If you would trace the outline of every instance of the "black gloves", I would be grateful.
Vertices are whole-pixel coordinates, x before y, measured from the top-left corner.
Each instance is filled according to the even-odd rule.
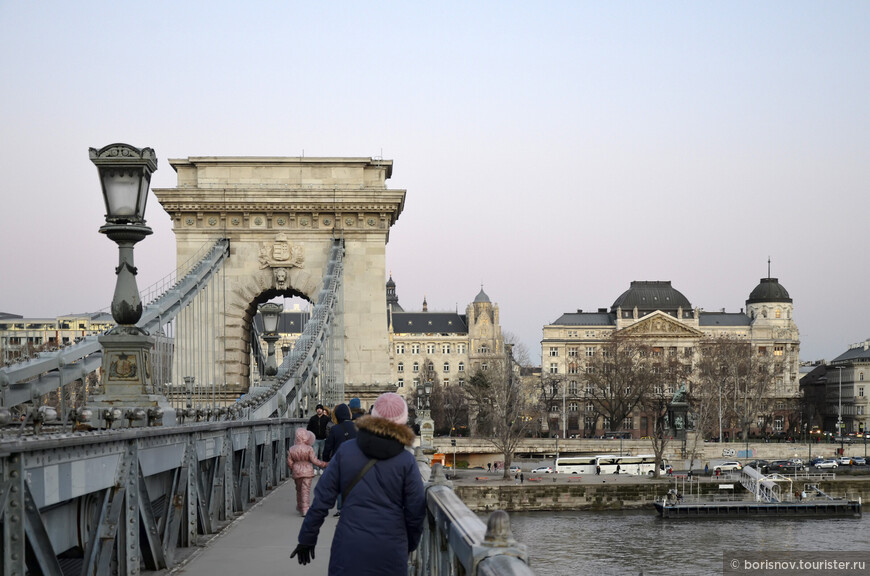
[[[311,560],[315,558],[314,550],[314,546],[307,546],[300,544],[298,544],[295,550],[291,553],[290,558],[295,557],[298,553],[298,560],[299,564],[303,565],[307,565]]]

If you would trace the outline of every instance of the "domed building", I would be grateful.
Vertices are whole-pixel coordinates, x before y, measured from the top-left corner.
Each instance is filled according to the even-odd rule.
[[[553,433],[590,437],[600,435],[609,430],[623,430],[636,438],[651,435],[653,424],[647,416],[635,409],[623,422],[612,424],[603,418],[590,399],[590,392],[586,387],[584,374],[593,369],[593,359],[604,351],[606,343],[617,333],[642,338],[651,355],[678,358],[688,366],[696,367],[699,361],[699,347],[716,339],[749,344],[749,354],[774,359],[777,372],[765,390],[769,397],[757,404],[764,410],[752,415],[751,433],[774,434],[796,427],[795,414],[799,414],[799,332],[793,320],[793,303],[786,289],[774,278],[762,278],[746,299],[746,310],[709,312],[692,306],[688,298],[667,281],[633,281],[627,290],[615,299],[610,308],[566,313],[543,328],[542,351],[542,378],[557,386],[564,382],[561,394],[551,400],[549,423]],[[680,382],[674,382],[667,393],[674,393]],[[691,388],[693,375],[687,383]]]

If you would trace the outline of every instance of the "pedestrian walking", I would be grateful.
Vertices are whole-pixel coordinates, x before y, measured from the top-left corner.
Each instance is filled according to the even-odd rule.
[[[310,503],[310,497],[311,481],[315,474],[314,465],[322,468],[327,466],[327,463],[322,461],[317,458],[312,447],[315,441],[314,434],[306,429],[298,428],[295,433],[295,444],[287,451],[287,462],[296,485],[297,509],[303,516],[307,514]]]
[[[342,442],[315,488],[315,498],[299,532],[297,545],[290,558],[298,557],[299,564],[307,564],[313,559],[320,528],[340,493],[344,496],[343,512],[336,527],[331,547],[329,576],[352,574],[359,576],[406,576],[408,556],[419,544],[425,518],[425,493],[415,457],[407,448],[413,444],[415,437],[407,425],[408,411],[404,398],[394,393],[385,393],[375,401],[371,415],[356,420],[358,437]]]
[[[621,468],[619,464],[617,464],[615,469],[615,473],[617,476],[620,472]]]
[[[346,441],[357,437],[357,429],[352,419],[350,408],[344,404],[338,404],[333,411],[333,418],[334,424],[330,429],[328,436],[325,442],[322,460],[328,462],[331,460],[342,443]],[[343,502],[340,494],[337,501],[337,510],[334,516],[340,516]]]
[[[315,435],[315,440],[314,449],[317,457],[322,458],[323,449],[328,433],[328,429],[330,422],[330,418],[326,413],[324,406],[321,404],[316,405],[316,413],[309,420],[306,428]]]
[[[519,483],[519,472],[515,473],[515,485],[518,485]]]
[[[492,464],[493,463],[489,462],[487,464],[487,471],[490,472],[492,471]]]
[[[355,420],[367,414],[361,407],[361,402],[359,398],[355,397],[350,400],[349,405],[350,411],[352,416],[352,420]]]
[[[520,484],[522,485],[524,482],[524,474],[521,470],[520,472]]]
[[[600,475],[601,471],[601,469],[600,465],[596,465],[596,469],[595,473],[596,475]]]

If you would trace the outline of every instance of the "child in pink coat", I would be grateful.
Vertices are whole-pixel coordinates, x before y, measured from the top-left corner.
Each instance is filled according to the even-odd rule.
[[[310,503],[310,496],[311,484],[314,473],[313,464],[324,469],[328,463],[317,459],[313,447],[315,440],[315,434],[303,428],[297,428],[295,435],[295,444],[287,451],[287,464],[291,467],[291,472],[296,484],[297,509],[303,516],[307,513]]]

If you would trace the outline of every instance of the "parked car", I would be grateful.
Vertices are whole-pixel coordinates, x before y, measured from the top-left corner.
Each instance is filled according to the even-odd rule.
[[[826,459],[819,457],[815,457],[810,460],[809,465],[812,466],[817,466],[817,464],[824,461]]]
[[[744,467],[752,467],[764,474],[768,472],[769,461],[765,460],[754,460],[744,465]]]
[[[851,457],[842,456],[836,460],[840,466],[850,466],[851,464]]]
[[[852,457],[851,461],[851,465],[856,466],[856,465],[860,465],[862,466],[866,465],[866,459],[863,457],[855,456],[857,457]]]
[[[836,469],[838,466],[838,462],[832,459],[827,459],[815,464],[815,467],[819,469]]]
[[[546,473],[547,474],[552,473],[552,467],[548,466],[542,466],[536,468],[531,471],[534,474],[542,474]]]
[[[714,472],[723,472],[738,471],[742,470],[742,466],[739,462],[735,461],[728,461],[719,464],[714,467]]]
[[[521,472],[521,467],[517,465],[511,465],[509,468],[509,473],[511,474],[515,474]]]
[[[803,469],[803,465],[789,460],[776,460],[769,463],[768,468],[769,472],[774,473],[784,473],[782,474],[793,473],[802,469]]]

